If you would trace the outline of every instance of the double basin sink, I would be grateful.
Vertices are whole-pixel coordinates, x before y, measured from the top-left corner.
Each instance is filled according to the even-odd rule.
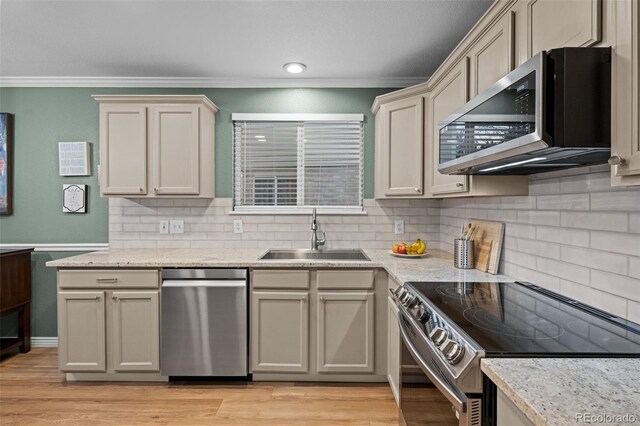
[[[261,260],[325,260],[348,261],[371,261],[361,249],[330,249],[320,250],[298,249],[296,250],[269,250],[258,259]]]

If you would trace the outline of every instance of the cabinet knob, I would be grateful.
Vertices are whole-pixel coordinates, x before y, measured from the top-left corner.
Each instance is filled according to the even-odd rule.
[[[137,188],[139,189],[139,192],[143,192],[144,191],[142,187]]]
[[[97,295],[99,296],[95,296],[95,300],[100,300],[101,298],[101,296]]]
[[[156,186],[154,189],[154,192],[158,192],[158,188]]]
[[[458,182],[457,184],[456,182],[456,187],[462,187],[465,185],[462,183]]]
[[[324,297],[320,297],[320,299],[322,302],[326,302],[326,299]]]
[[[612,156],[608,159],[608,164],[612,166],[619,166],[624,165],[627,163],[626,159],[620,156],[616,155]]]
[[[118,300],[118,297],[116,295],[112,295],[112,300]]]
[[[307,300],[306,296],[303,296],[301,300],[306,303],[307,301]]]

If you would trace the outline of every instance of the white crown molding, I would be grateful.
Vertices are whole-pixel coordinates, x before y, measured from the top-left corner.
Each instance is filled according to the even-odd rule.
[[[34,248],[34,251],[56,252],[75,251],[91,251],[108,250],[108,243],[35,243],[31,244],[27,243],[1,243],[0,248]]]
[[[425,82],[428,77],[412,78],[317,78],[225,78],[193,78],[171,77],[17,77],[7,76],[0,78],[0,87],[105,87],[194,88],[402,88]]]

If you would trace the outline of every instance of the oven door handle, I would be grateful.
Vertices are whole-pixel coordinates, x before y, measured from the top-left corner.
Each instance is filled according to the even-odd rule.
[[[445,396],[454,407],[457,410],[462,413],[466,413],[466,398],[461,399],[455,391],[445,382],[440,378],[439,374],[429,367],[418,352],[410,338],[403,322],[403,317],[402,313],[399,317],[399,325],[403,340],[406,344],[407,348],[420,367],[427,376]]]

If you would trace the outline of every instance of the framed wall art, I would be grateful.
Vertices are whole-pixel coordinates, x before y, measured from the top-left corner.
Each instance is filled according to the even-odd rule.
[[[8,113],[0,113],[0,215],[12,215],[12,194],[13,159],[13,115]]]
[[[63,184],[63,213],[86,213],[86,185],[80,184]]]

